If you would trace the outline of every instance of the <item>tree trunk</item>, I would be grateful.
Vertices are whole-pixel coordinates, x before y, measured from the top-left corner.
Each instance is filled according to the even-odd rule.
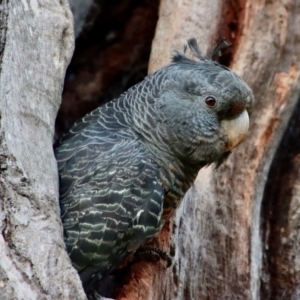
[[[181,49],[188,38],[196,37],[203,46],[212,44],[220,36],[226,36],[234,44],[220,60],[242,76],[252,88],[256,97],[249,136],[217,171],[212,167],[201,170],[195,184],[188,192],[175,216],[163,229],[158,238],[161,248],[170,252],[173,257],[173,265],[167,270],[162,263],[138,262],[133,266],[116,298],[120,300],[243,299],[300,299],[300,236],[298,232],[300,221],[300,155],[300,97],[300,3],[296,0],[272,1],[244,0],[211,1],[189,0],[161,0],[157,17],[158,4],[157,0],[126,1],[70,0],[76,23],[77,49],[66,77],[62,105],[56,121],[56,138],[69,128],[75,120],[90,110],[114,97],[145,76],[152,42],[149,73],[170,62],[171,49]],[[0,204],[0,296],[4,299],[85,299],[76,271],[72,268],[64,248],[59,212],[57,189],[57,173],[51,145],[55,118],[60,102],[64,73],[72,53],[73,41],[73,30],[67,1],[39,0],[3,0],[0,5],[0,61],[1,65],[0,90],[1,103]]]
[[[0,206],[0,299],[85,299],[78,276],[72,267],[65,250],[59,213],[58,196],[58,180],[56,162],[53,154],[52,145],[55,118],[60,104],[62,87],[66,68],[72,54],[73,46],[72,18],[67,1],[42,0],[38,1],[2,0],[0,4],[0,48],[1,66],[0,89],[1,109],[0,186],[1,199]]]

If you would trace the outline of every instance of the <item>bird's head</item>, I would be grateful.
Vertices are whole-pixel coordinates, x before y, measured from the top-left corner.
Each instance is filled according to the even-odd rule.
[[[227,43],[223,40],[215,47],[210,56],[204,56],[200,51],[194,38],[187,42],[197,60],[191,59],[184,54],[177,52],[173,58],[173,63],[151,75],[154,85],[159,85],[159,89],[154,89],[154,100],[152,105],[155,125],[150,131],[157,145],[164,145],[164,150],[182,159],[193,162],[203,162],[208,164],[212,162],[220,162],[234,148],[240,144],[247,134],[249,126],[249,112],[252,107],[254,98],[252,91],[240,77],[229,69],[212,60],[213,56]]]

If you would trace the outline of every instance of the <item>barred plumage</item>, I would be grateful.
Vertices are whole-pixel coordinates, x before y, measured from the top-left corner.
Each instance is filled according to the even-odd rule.
[[[252,106],[253,98],[251,90],[242,79],[228,69],[202,55],[195,42],[190,41],[189,45],[198,56],[199,61],[190,60],[183,54],[176,54],[171,64],[146,77],[144,81],[134,86],[118,98],[95,110],[73,125],[69,133],[62,138],[55,150],[59,170],[60,188],[60,201],[66,246],[74,267],[78,270],[85,289],[88,293],[98,280],[113,270],[129,253],[134,251],[149,238],[155,236],[162,226],[165,220],[170,217],[179,204],[184,194],[192,184],[199,170],[204,166],[215,162],[220,164],[230,152],[229,141],[230,133],[222,125],[223,119],[232,125],[235,119]],[[208,96],[215,98],[218,105],[211,107],[205,102]]]

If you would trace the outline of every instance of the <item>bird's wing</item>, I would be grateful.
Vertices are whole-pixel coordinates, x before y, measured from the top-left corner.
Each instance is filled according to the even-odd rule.
[[[116,130],[95,124],[76,131],[76,127],[56,150],[60,179],[60,202],[67,250],[75,267],[79,272],[84,286],[97,273],[103,276],[126,256],[128,252],[135,249],[148,238],[156,234],[160,228],[160,220],[162,211],[164,191],[157,179],[158,167],[152,160],[148,158],[141,146],[135,139],[129,137],[128,132],[121,126],[114,125]]]

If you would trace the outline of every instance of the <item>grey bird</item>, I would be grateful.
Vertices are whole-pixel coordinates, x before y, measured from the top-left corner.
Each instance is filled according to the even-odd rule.
[[[84,288],[87,293],[91,292],[99,280],[113,271],[129,254],[134,252],[150,238],[154,237],[177,208],[186,192],[192,185],[200,169],[212,163],[221,164],[235,147],[244,139],[249,127],[249,111],[252,107],[254,98],[251,89],[239,76],[226,67],[219,64],[211,59],[227,44],[223,39],[208,55],[204,55],[199,49],[195,39],[190,39],[187,44],[194,56],[189,59],[185,53],[175,52],[171,64],[160,69],[124,93],[118,98],[98,108],[75,123],[69,132],[62,137],[55,149],[59,172],[61,217],[63,225],[66,248],[74,266],[78,271]]]

